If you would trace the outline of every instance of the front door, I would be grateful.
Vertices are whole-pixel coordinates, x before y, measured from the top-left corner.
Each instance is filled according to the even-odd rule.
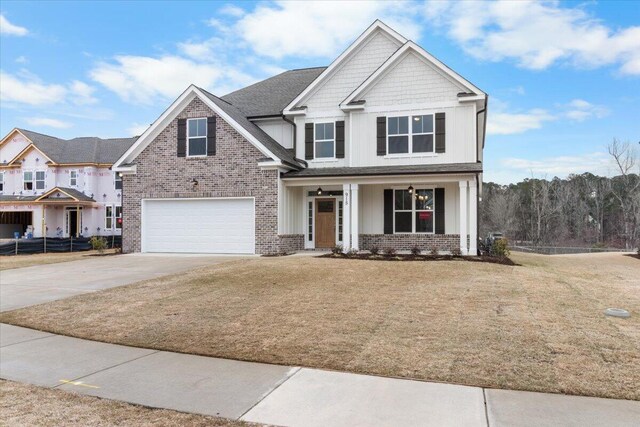
[[[68,212],[68,228],[70,237],[77,237],[78,231],[78,225],[77,227],[78,221],[78,211],[76,210],[71,210],[69,211]]]
[[[336,244],[336,199],[316,199],[316,216],[315,225],[316,235],[315,248],[333,248]]]

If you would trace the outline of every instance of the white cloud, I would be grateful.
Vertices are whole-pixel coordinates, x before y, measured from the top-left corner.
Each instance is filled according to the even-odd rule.
[[[41,126],[54,128],[59,129],[66,129],[72,127],[71,123],[55,119],[49,118],[43,118],[40,117],[36,118],[28,118],[24,120],[29,124],[35,126]]]
[[[24,36],[28,34],[28,30],[24,27],[19,26],[11,23],[4,15],[0,14],[0,34],[10,35],[17,36]]]
[[[580,174],[588,171],[595,174],[604,175],[609,175],[611,171],[611,164],[609,156],[603,152],[595,152],[572,156],[567,156],[551,157],[538,160],[525,159],[521,158],[506,158],[501,160],[502,167],[519,172],[522,177],[531,176],[542,176],[546,175],[552,177],[556,176],[561,177],[565,177],[570,174]]]
[[[176,97],[192,83],[199,86],[210,87],[224,74],[218,66],[210,64],[200,64],[185,58],[174,56],[165,56],[157,58],[142,56],[115,56],[115,63],[101,63],[90,72],[91,78],[114,92],[125,101],[146,104],[152,103],[157,98],[171,99]]]
[[[20,56],[15,59],[15,61],[16,63],[25,64],[29,62],[27,57],[25,56]]]
[[[84,105],[95,104],[98,100],[92,96],[95,89],[82,81],[75,80],[66,85],[45,83],[41,79],[25,70],[21,70],[20,74],[11,74],[0,70],[0,96],[4,102],[12,104],[24,104],[34,106],[45,106],[70,102],[77,105]]]
[[[222,47],[223,41],[220,39],[215,37],[201,42],[193,42],[193,41],[178,43],[178,47],[181,52],[195,60],[201,62],[210,60],[216,53],[214,49]],[[219,52],[220,55],[223,52]]]
[[[244,15],[245,14],[245,10],[239,7],[232,4],[228,4],[224,6],[218,11],[222,14],[233,17],[240,17]]]
[[[593,104],[581,99],[573,99],[567,106],[567,111],[564,113],[567,118],[574,121],[581,122],[590,118],[603,118],[609,114],[609,110],[603,106]]]
[[[420,33],[420,26],[406,13],[409,3],[400,1],[377,2],[372,1],[312,2],[293,2],[279,1],[274,4],[262,4],[236,22],[235,29],[256,53],[274,58],[280,58],[291,55],[298,57],[318,57],[333,58],[378,17],[394,28],[398,28],[405,37],[416,39]]]
[[[147,128],[151,125],[147,124],[140,124],[136,122],[131,125],[127,130],[128,134],[131,136],[139,136],[147,130]]]
[[[48,84],[43,82],[36,77],[31,75],[23,77],[0,71],[0,97],[4,102],[13,103],[26,104],[34,106],[38,106],[55,104],[64,101],[67,91],[63,85],[57,84]]]
[[[514,59],[520,67],[537,70],[544,69],[558,63],[568,63],[577,67],[597,67],[616,64],[622,74],[640,75],[640,25],[613,30],[591,16],[581,8],[562,7],[559,2],[542,1],[456,2],[434,2],[428,1],[425,8],[426,15],[434,24],[443,26],[450,37],[461,45],[467,53],[477,58],[493,61]]]
[[[76,80],[74,80],[69,86],[70,93],[72,102],[78,105],[89,105],[94,104],[98,101],[93,95],[95,88],[83,82]]]
[[[555,120],[555,117],[544,109],[533,109],[526,112],[518,113],[509,113],[501,111],[489,112],[487,119],[487,134],[492,135],[509,135],[522,133],[531,130],[541,128],[544,122]]]

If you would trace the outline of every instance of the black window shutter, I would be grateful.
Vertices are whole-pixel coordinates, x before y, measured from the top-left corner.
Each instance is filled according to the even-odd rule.
[[[177,157],[186,157],[186,119],[178,119],[177,134]]]
[[[445,234],[445,188],[436,188],[435,191],[435,234]]]
[[[393,234],[393,189],[385,189],[384,192],[384,234]]]
[[[314,140],[313,142],[314,136],[314,132],[313,123],[305,123],[305,160],[312,160],[314,157],[314,146],[313,148]]]
[[[336,158],[344,158],[345,154],[345,121],[337,121],[335,124],[335,128],[336,136],[335,134],[336,142]]]
[[[435,120],[435,149],[436,153],[444,153],[446,148],[445,123],[445,112],[441,113],[436,113]]]
[[[207,156],[215,156],[216,152],[216,116],[212,116],[207,118]]]
[[[386,127],[387,121],[386,117],[377,117],[377,155],[382,156],[386,155],[386,143],[387,131]]]

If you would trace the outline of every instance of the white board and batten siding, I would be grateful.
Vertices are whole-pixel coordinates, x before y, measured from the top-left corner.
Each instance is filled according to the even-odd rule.
[[[141,234],[142,252],[197,253],[226,253],[255,254],[255,203],[253,198],[202,198],[200,199],[146,199],[142,201],[142,227]]]
[[[282,119],[276,118],[274,119],[264,119],[254,120],[255,124],[276,141],[277,141],[284,147],[288,149],[294,149],[294,130],[292,125],[284,120]]]

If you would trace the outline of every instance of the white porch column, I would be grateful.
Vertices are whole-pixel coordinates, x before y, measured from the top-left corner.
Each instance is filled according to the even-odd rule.
[[[459,214],[460,222],[459,228],[460,238],[460,248],[462,255],[467,255],[468,252],[467,247],[467,222],[468,218],[467,205],[467,193],[468,181],[464,180],[459,182],[460,202],[460,210]]]
[[[351,248],[355,250],[359,250],[359,184],[351,184]]]
[[[350,234],[351,226],[350,228],[351,220],[351,204],[350,200],[351,196],[351,184],[343,184],[343,250],[346,254],[351,248],[351,232]]]
[[[477,249],[478,233],[477,224],[478,226],[477,217],[477,184],[476,179],[469,181],[469,233],[470,237],[469,250],[469,254],[474,256],[477,255]]]

